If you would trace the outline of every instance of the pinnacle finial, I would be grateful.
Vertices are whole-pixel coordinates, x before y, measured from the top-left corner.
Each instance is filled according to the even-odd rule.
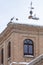
[[[31,5],[30,10],[29,14],[30,12],[30,16],[28,16],[29,19],[38,20],[40,19],[38,18],[37,17],[32,15],[33,14],[33,10],[31,10],[35,8],[33,7],[32,6],[32,2],[29,4]]]
[[[31,7],[32,5],[32,0],[31,2]]]

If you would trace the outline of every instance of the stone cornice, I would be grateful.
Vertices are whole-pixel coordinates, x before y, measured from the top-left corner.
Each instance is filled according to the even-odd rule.
[[[19,24],[11,22],[10,21],[7,25],[7,26],[4,31],[0,34],[0,43],[6,36],[7,38],[7,34],[8,36],[12,31],[19,32],[17,31],[21,32],[25,32],[24,31],[28,33],[29,31],[34,34],[39,34],[37,33],[42,34],[43,34],[43,27],[42,26],[40,27],[41,26],[36,26],[24,24]]]
[[[37,57],[31,61],[30,61],[28,65],[36,65],[34,64],[38,63],[43,60],[43,54]]]
[[[14,64],[18,64],[19,65],[19,64],[28,65],[37,65],[38,62],[38,65],[40,64],[40,60],[42,64],[43,62],[42,63],[43,58],[43,54],[39,56],[32,60],[33,61],[27,62],[11,62],[10,65]]]

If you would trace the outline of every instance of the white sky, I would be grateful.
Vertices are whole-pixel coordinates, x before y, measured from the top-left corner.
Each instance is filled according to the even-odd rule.
[[[17,23],[23,23],[27,24],[38,25],[43,26],[43,0],[4,0],[0,0],[0,32],[2,32],[7,25],[10,20],[14,15],[15,19],[16,17],[20,20],[16,21],[14,18],[14,22]],[[29,9],[30,5],[31,1],[32,1],[33,5],[32,6],[36,9],[32,10],[34,11],[34,14],[38,15],[36,16],[40,18],[39,21],[35,20],[37,21],[31,20],[28,19],[30,8]]]

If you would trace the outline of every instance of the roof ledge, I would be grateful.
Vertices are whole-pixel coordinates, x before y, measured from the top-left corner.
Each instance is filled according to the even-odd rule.
[[[13,22],[10,22],[6,25],[9,26],[10,26],[14,24]]]

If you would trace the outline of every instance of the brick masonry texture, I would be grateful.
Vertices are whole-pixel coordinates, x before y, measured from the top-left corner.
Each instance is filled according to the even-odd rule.
[[[15,24],[15,23],[12,23],[10,22],[10,23],[8,23],[7,27],[5,28],[5,30],[0,34],[0,52],[1,52],[2,47],[4,49],[4,55],[3,56],[4,56],[4,65],[9,65],[11,62],[15,61],[15,62],[29,62],[38,56],[42,54],[43,54],[43,27],[40,27],[40,26],[32,26],[32,25],[26,25],[26,24]],[[24,49],[24,44],[23,42],[25,39],[32,39],[34,43],[34,56],[33,57],[26,57],[26,56],[24,56],[24,50],[23,49]],[[11,42],[11,57],[10,58],[8,58],[8,43],[9,43],[9,41]],[[0,60],[1,60],[1,53],[0,53]],[[0,65],[1,65],[1,61],[0,61]],[[41,62],[39,64],[37,64],[38,65],[41,63]],[[36,65],[36,64],[35,65]]]

